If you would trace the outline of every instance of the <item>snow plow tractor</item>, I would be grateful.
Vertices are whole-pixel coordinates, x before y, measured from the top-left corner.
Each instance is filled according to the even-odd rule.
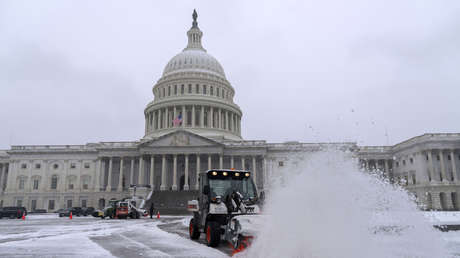
[[[259,204],[262,200],[258,197],[256,187],[251,177],[251,172],[239,170],[213,169],[199,175],[199,195],[197,199],[188,202],[188,210],[193,212],[193,217],[190,221],[189,228],[190,239],[199,239],[201,233],[205,233],[205,239],[208,246],[217,247],[222,241],[227,241],[232,247],[235,253],[243,250],[250,245],[254,237],[260,229],[262,221]]]

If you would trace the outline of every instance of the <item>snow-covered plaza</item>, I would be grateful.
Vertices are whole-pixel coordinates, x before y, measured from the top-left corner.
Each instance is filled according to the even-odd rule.
[[[187,227],[184,222],[188,223],[189,217],[178,216],[174,217],[163,217],[159,219],[119,220],[102,219],[91,217],[87,217],[59,218],[57,214],[46,214],[42,215],[28,215],[25,221],[14,219],[0,219],[0,257],[219,257],[226,256],[227,251],[225,247],[221,250],[210,248],[199,242],[191,241],[188,237]]]
[[[144,218],[137,220],[124,220],[108,219],[102,220],[98,218],[90,217],[59,218],[56,214],[44,214],[42,215],[28,215],[25,220],[5,219],[0,219],[0,257],[226,257],[231,255],[231,250],[226,245],[222,245],[218,249],[206,247],[202,236],[198,242],[189,239],[187,226],[190,216],[164,216],[159,219]],[[429,220],[436,224],[460,224],[460,213],[454,212],[438,212],[436,213],[425,213]],[[449,249],[452,256],[460,256],[460,231],[450,231],[442,233],[444,240],[448,242]]]

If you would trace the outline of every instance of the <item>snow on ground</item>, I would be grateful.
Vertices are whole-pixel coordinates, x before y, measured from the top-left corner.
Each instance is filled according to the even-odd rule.
[[[45,214],[41,215],[28,215],[25,221],[14,219],[0,219],[0,257],[223,257],[223,253],[219,251],[175,234],[168,233],[158,228],[158,224],[170,221],[180,222],[187,218],[170,216],[152,220],[146,218],[137,220],[102,220],[98,218],[88,217],[60,218],[55,214]]]
[[[435,225],[460,225],[460,212],[456,211],[427,211],[429,212],[424,212],[424,216],[431,222]]]
[[[55,214],[28,215],[25,221],[14,219],[0,219],[0,257],[226,257],[222,250],[207,247],[202,241],[197,242],[189,240],[187,231],[191,216],[161,216],[160,220],[144,218],[137,220],[114,220],[89,217],[60,218]],[[434,224],[460,224],[460,212],[424,212],[425,216]],[[460,255],[460,231],[442,232],[442,237],[446,242],[451,255]]]

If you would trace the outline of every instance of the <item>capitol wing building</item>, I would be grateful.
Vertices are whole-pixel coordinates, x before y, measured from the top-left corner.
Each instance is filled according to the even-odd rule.
[[[417,197],[417,201],[426,209],[459,210],[460,134],[425,134],[392,146],[358,146],[354,143],[301,143],[297,142],[273,143],[241,139],[241,124],[242,110],[234,102],[235,90],[228,80],[220,63],[203,48],[202,41],[203,34],[198,25],[195,12],[192,26],[187,33],[188,43],[184,50],[172,58],[165,67],[162,76],[153,87],[154,100],[148,103],[144,111],[145,119],[145,134],[142,139],[130,142],[103,142],[80,145],[67,145],[13,146],[8,150],[0,151],[0,206],[25,206],[27,210],[44,209],[50,212],[62,208],[77,206],[102,208],[107,204],[107,200],[123,198],[132,195],[136,184],[136,195],[146,196],[152,191],[156,207],[172,212],[183,212],[186,208],[186,201],[198,192],[198,173],[214,168],[227,168],[244,169],[252,171],[258,190],[269,190],[268,175],[289,175],[286,166],[290,161],[289,157],[294,153],[313,153],[332,147],[351,153],[360,163],[364,170],[381,170],[392,182],[400,184]]]

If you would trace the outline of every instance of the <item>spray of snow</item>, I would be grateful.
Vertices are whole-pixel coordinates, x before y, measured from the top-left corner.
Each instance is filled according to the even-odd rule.
[[[271,175],[275,183],[270,187],[271,191],[267,196],[267,203],[264,209],[266,216],[266,222],[260,234],[251,247],[237,256],[241,257],[377,257],[449,257],[446,253],[446,245],[439,231],[435,230],[419,210],[412,196],[401,188],[390,184],[377,175],[372,175],[359,170],[356,162],[350,154],[339,151],[326,151],[311,155],[291,157],[284,175]]]

